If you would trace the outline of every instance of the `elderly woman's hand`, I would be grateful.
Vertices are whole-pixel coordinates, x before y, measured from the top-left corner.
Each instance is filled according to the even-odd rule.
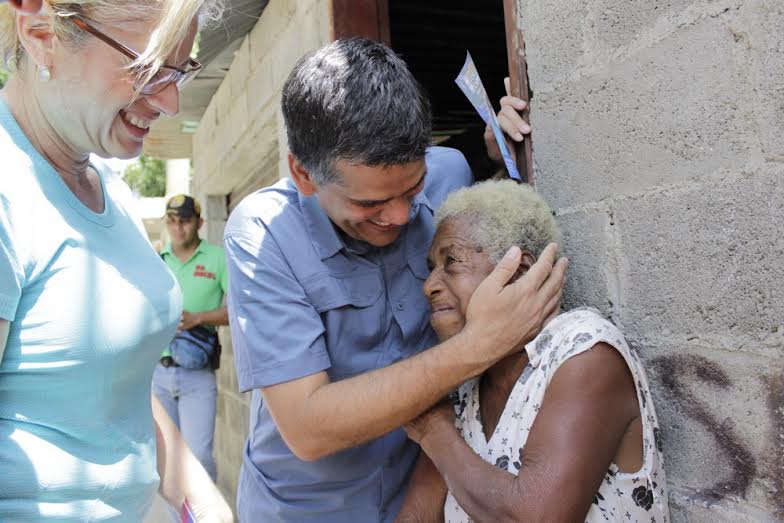
[[[23,13],[34,14],[38,13],[41,9],[43,4],[43,0],[9,0],[9,3],[14,7]],[[0,3],[2,3],[7,0],[0,0]]]
[[[526,108],[526,102],[519,98],[510,95],[510,81],[508,77],[504,81],[507,95],[501,98],[500,102],[501,108],[497,115],[500,127],[504,131],[510,151],[512,150],[512,144],[510,140],[514,142],[523,142],[524,136],[531,132],[531,128],[527,122],[523,119],[520,113]],[[491,126],[486,126],[484,137],[488,157],[499,165],[503,163],[503,158]]]
[[[424,438],[428,435],[444,429],[454,429],[455,415],[454,408],[448,400],[444,399],[404,426],[404,429],[410,439],[421,445]]]

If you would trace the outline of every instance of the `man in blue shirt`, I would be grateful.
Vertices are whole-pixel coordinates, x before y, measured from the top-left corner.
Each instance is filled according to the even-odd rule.
[[[354,522],[393,521],[405,494],[405,485],[419,450],[398,427],[417,416],[467,379],[478,374],[531,339],[558,304],[566,262],[553,266],[555,252],[551,245],[528,274],[506,286],[518,268],[520,249],[513,249],[475,293],[468,310],[465,330],[441,345],[428,325],[429,308],[421,287],[428,274],[426,255],[434,230],[432,214],[449,192],[473,182],[464,156],[454,150],[431,146],[430,105],[403,62],[390,49],[366,39],[335,42],[299,60],[284,86],[281,104],[288,131],[290,179],[248,196],[231,215],[225,233],[229,273],[229,308],[240,389],[253,392],[250,426],[238,491],[239,521]]]

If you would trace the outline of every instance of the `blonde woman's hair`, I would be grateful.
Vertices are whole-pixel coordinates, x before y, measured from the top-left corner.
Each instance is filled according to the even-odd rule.
[[[515,245],[537,257],[550,242],[560,243],[561,234],[550,207],[530,186],[517,183],[511,180],[490,180],[451,193],[436,213],[436,225],[447,219],[462,219],[470,228],[472,238],[478,247],[489,256],[494,263],[498,263],[508,249]]]
[[[192,19],[197,16],[200,26],[218,21],[222,12],[223,0],[44,0],[44,12],[50,14],[55,33],[61,41],[78,43],[87,36],[67,19],[73,16],[79,16],[98,23],[109,24],[121,22],[156,19],[157,23],[151,34],[146,50],[137,50],[141,56],[127,67],[134,71],[146,71],[147,77],[138,78],[143,83],[150,78],[166,59],[174,53],[189,31]],[[19,67],[24,51],[16,31],[16,11],[5,3],[0,5],[0,52],[8,69],[12,71]]]

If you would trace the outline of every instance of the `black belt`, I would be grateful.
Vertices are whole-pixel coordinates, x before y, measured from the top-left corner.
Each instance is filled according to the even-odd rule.
[[[171,367],[179,367],[179,364],[176,363],[171,356],[165,356],[160,358],[160,364],[166,368]]]

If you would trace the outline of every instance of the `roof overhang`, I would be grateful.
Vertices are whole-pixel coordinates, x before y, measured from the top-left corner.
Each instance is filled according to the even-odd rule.
[[[176,117],[164,118],[155,123],[145,141],[144,153],[154,157],[164,159],[190,158],[192,154],[192,137],[201,118],[227,73],[244,36],[248,34],[257,22],[269,0],[227,0],[223,19],[214,26],[200,32],[198,59],[204,65],[204,69],[180,94],[180,111]]]

